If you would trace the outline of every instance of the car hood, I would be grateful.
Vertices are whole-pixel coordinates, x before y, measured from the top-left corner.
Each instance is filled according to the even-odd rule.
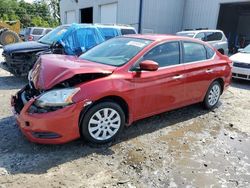
[[[29,78],[33,83],[36,89],[41,90],[46,90],[50,89],[54,86],[77,75],[88,74],[102,74],[107,75],[112,74],[116,67],[105,65],[84,60],[80,59],[76,56],[56,55],[53,54],[49,55],[45,55],[41,56],[30,73]]]
[[[238,53],[230,57],[230,60],[234,62],[246,63],[250,64],[250,53]]]
[[[4,46],[4,53],[9,54],[9,53],[18,52],[26,52],[40,50],[48,49],[50,46],[51,45],[41,43],[36,41],[31,41],[27,42],[23,42],[12,44],[11,44]]]

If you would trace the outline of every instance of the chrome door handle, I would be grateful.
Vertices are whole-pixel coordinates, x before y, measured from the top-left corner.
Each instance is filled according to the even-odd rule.
[[[209,69],[205,71],[207,72],[205,73],[211,73],[215,70],[211,69]]]
[[[178,76],[174,76],[173,79],[181,79],[185,76],[181,75],[176,75]]]

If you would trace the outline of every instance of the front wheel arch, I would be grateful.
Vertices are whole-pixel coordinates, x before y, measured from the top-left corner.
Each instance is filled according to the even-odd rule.
[[[113,102],[117,104],[121,107],[124,112],[125,116],[125,122],[128,123],[129,123],[129,107],[127,103],[122,97],[116,96],[108,96],[101,98],[95,101],[91,104],[85,107],[84,107],[79,116],[79,122],[78,122],[80,134],[81,134],[81,130],[80,132],[82,122],[85,115],[92,107],[100,103],[105,102]]]
[[[125,124],[125,115],[123,110],[120,105],[114,102],[110,101],[101,101],[97,103],[96,103],[90,107],[88,109],[85,113],[86,114],[82,114],[81,121],[79,121],[79,131],[82,138],[87,141],[93,144],[104,144],[113,141],[120,133],[123,129]],[[104,109],[102,108],[110,108],[115,110],[119,115],[121,123],[118,131],[112,137],[107,139],[108,140],[98,140],[92,137],[88,127],[89,121],[92,115],[100,109]]]

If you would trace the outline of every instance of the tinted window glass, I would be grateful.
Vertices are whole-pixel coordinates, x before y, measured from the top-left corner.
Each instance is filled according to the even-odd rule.
[[[210,32],[206,33],[207,37],[206,36],[206,41],[217,41],[222,39],[222,33],[218,32]]]
[[[134,30],[130,29],[121,29],[121,34],[124,35],[132,34],[136,34]]]
[[[30,34],[31,30],[31,28],[26,28],[25,30],[25,34],[28,35]]]
[[[183,43],[184,47],[184,61],[185,63],[197,61],[206,60],[207,58],[207,53],[204,46],[201,44],[190,42],[185,42]]]
[[[207,53],[207,59],[210,59],[214,56],[215,52],[214,50],[209,47],[205,46]]]
[[[201,32],[203,33],[199,33],[194,37],[198,39],[199,39],[203,41],[205,41],[206,35],[205,37],[205,33]]]
[[[179,43],[177,42],[169,42],[158,46],[149,51],[143,58],[145,60],[150,60],[154,61],[158,63],[160,67],[162,67],[179,64],[180,62],[180,56]]]
[[[49,33],[51,30],[52,29],[47,29],[45,32],[45,34]]]
[[[42,35],[43,31],[43,29],[33,29],[32,34],[35,35]]]

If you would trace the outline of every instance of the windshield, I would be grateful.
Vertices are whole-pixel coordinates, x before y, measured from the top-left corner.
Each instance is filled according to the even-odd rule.
[[[58,41],[59,37],[61,37],[64,33],[65,35],[65,33],[69,27],[67,26],[61,26],[59,27],[58,27],[53,30],[44,36],[42,38],[38,40],[39,42],[51,45],[53,43]]]
[[[176,34],[179,36],[184,36],[193,38],[195,34],[194,32],[180,32]]]
[[[103,36],[104,36],[105,40],[108,40],[117,36],[119,36],[119,33],[117,29],[113,28],[103,28],[99,27],[98,29],[99,29]]]
[[[250,53],[250,45],[248,45],[248,46],[244,48],[242,52],[245,53]]]
[[[80,56],[80,59],[82,59],[99,63],[118,67],[123,65],[133,58],[136,55],[143,49],[151,43],[153,41],[147,40],[134,38],[120,37],[118,38],[111,39],[93,48],[84,54]]]

